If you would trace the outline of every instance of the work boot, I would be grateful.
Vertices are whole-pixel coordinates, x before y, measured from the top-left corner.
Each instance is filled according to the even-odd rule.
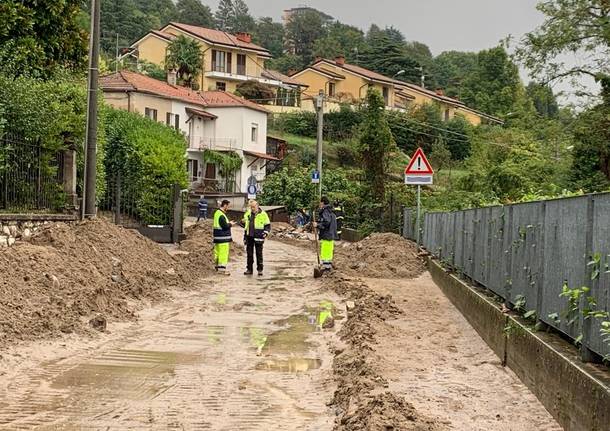
[[[251,270],[246,270],[244,273],[244,275],[249,276],[249,275],[253,275],[253,271]]]
[[[263,271],[261,270],[258,271],[258,276],[263,276]]]

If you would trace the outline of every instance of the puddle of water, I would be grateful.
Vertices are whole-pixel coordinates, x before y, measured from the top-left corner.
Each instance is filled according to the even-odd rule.
[[[275,322],[277,324],[283,326],[287,326],[287,328],[271,333],[267,338],[262,352],[266,354],[306,354],[312,347],[312,343],[307,340],[308,336],[313,333],[321,330],[324,323],[327,319],[333,316],[334,304],[329,301],[321,301],[318,307],[306,307],[303,312]]]
[[[89,362],[80,364],[58,375],[51,383],[51,388],[60,389],[84,387],[102,387],[106,390],[118,390],[128,392],[137,392],[137,398],[146,398],[155,393],[158,388],[153,387],[145,388],[141,385],[142,379],[174,372],[177,365],[197,363],[201,359],[200,355],[183,353],[133,350],[119,350],[109,352]]]
[[[301,373],[320,368],[321,364],[321,359],[299,358],[284,359],[286,360],[278,359],[269,359],[261,362],[256,365],[255,369],[261,371],[271,371],[289,373]]]

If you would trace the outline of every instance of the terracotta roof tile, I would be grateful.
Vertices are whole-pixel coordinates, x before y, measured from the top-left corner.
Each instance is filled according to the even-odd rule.
[[[267,70],[263,70],[262,75],[264,78],[276,80],[280,81],[286,84],[298,86],[308,86],[295,79],[279,72],[280,71],[265,69]]]
[[[253,50],[267,56],[271,57],[270,51],[258,45],[240,40],[236,36],[226,32],[192,25],[175,22],[171,22],[167,25],[173,26],[201,38],[214,44],[218,44]],[[162,29],[163,31],[167,26]]]
[[[100,87],[106,91],[137,91],[194,104],[205,108],[214,107],[245,107],[267,113],[268,111],[263,107],[257,104],[227,92],[215,91],[198,92],[181,86],[174,86],[162,81],[134,72],[124,70],[113,74],[104,76],[100,78]]]

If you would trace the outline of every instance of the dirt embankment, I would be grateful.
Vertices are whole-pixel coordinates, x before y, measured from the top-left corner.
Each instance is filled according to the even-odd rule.
[[[391,341],[393,328],[386,321],[400,316],[401,312],[390,295],[380,295],[374,292],[365,284],[357,280],[348,279],[339,274],[326,278],[327,286],[341,295],[350,298],[353,302],[348,305],[347,318],[339,334],[346,347],[337,350],[332,369],[338,386],[331,403],[337,409],[338,415],[335,431],[384,430],[422,431],[439,431],[447,429],[417,410],[403,397],[388,390],[388,381],[383,374],[384,358],[376,354],[376,344]]]
[[[335,431],[380,430],[429,431],[441,431],[447,428],[417,410],[403,397],[389,390],[388,380],[384,374],[385,359],[376,353],[378,344],[391,342],[395,329],[385,321],[399,317],[402,313],[395,303],[391,295],[379,295],[360,280],[348,277],[353,275],[374,278],[415,278],[425,271],[425,267],[413,244],[396,234],[374,234],[359,242],[338,247],[335,256],[337,271],[326,279],[327,287],[349,299],[347,318],[339,334],[346,347],[336,351],[333,367],[337,388],[331,404],[337,408],[338,414]]]
[[[363,276],[371,278],[415,278],[424,272],[425,268],[423,260],[419,258],[416,245],[400,236],[392,233],[376,233],[356,243],[345,243],[336,248],[334,265],[341,273],[354,276]]]
[[[213,221],[208,219],[190,226],[185,229],[187,239],[181,242],[179,248],[181,251],[189,253],[182,255],[177,255],[183,260],[189,263],[210,271],[214,271],[213,254]],[[244,255],[244,251],[242,246],[233,241],[230,254],[232,258]],[[235,239],[235,232],[233,232],[233,238]]]
[[[204,250],[198,257],[196,269],[188,259],[190,255],[173,257],[156,244],[134,231],[121,228],[103,220],[99,219],[71,225],[57,223],[49,225],[33,236],[30,242],[24,242],[0,251],[0,350],[14,342],[58,335],[62,333],[86,332],[90,320],[100,313],[91,323],[101,329],[105,326],[105,318],[128,319],[133,317],[139,300],[155,301],[165,297],[169,288],[186,288],[194,277],[198,277],[211,269],[211,254]]]

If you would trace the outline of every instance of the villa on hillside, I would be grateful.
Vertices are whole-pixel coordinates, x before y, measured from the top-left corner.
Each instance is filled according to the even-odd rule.
[[[177,37],[182,35],[195,40],[200,44],[203,62],[202,72],[197,81],[198,87],[203,91],[220,91],[235,92],[239,84],[249,81],[256,81],[267,85],[274,89],[276,97],[272,100],[263,102],[275,105],[284,106],[300,106],[300,95],[306,85],[277,71],[269,70],[264,67],[265,60],[270,59],[272,54],[266,49],[253,43],[250,33],[238,33],[234,35],[227,32],[185,24],[172,22],[158,30],[153,30],[131,45],[130,50],[126,55],[134,56],[139,60],[145,60],[160,66],[164,66],[168,44]]]
[[[141,74],[124,70],[100,78],[100,87],[103,91],[105,101],[113,107],[141,114],[153,120],[161,122],[182,132],[185,136],[188,143],[187,156],[187,167],[193,191],[212,196],[240,196],[246,194],[249,177],[254,176],[260,183],[265,179],[267,163],[276,163],[280,161],[278,157],[266,153],[267,147],[267,122],[268,112],[264,107],[224,91],[206,91],[200,92],[154,79]],[[213,156],[218,153],[228,154],[233,153],[240,157],[242,161],[241,166],[234,171],[225,172],[221,163]]]
[[[503,123],[500,119],[468,107],[460,100],[446,96],[441,90],[432,91],[423,87],[391,78],[356,65],[346,63],[345,58],[340,56],[333,60],[316,58],[315,62],[303,70],[292,74],[290,77],[307,86],[309,94],[316,94],[320,91],[324,92],[331,101],[337,103],[358,103],[364,98],[369,87],[374,87],[383,95],[386,105],[389,109],[406,109],[413,105],[434,104],[438,105],[443,119],[447,121],[458,115],[462,116],[473,125],[478,125],[482,123]]]

